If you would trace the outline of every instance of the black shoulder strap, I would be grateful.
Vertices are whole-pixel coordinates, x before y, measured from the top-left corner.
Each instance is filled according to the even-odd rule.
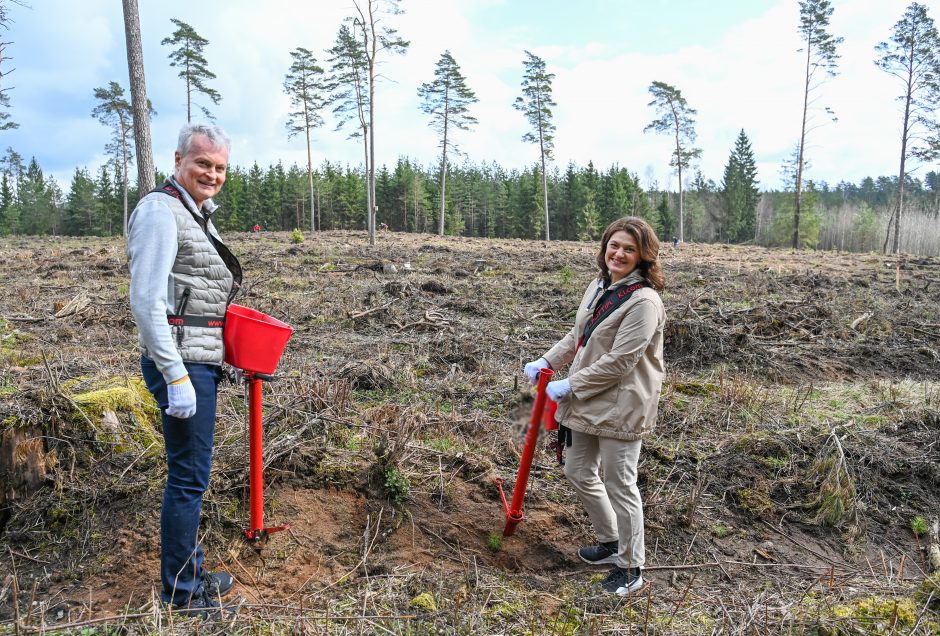
[[[198,212],[191,209],[187,204],[181,192],[167,179],[163,185],[150,192],[164,193],[179,200],[206,234],[211,238],[206,219],[203,215]]]
[[[591,335],[598,325],[611,315],[615,310],[629,299],[635,291],[646,286],[646,282],[640,282],[621,289],[609,290],[602,296],[599,305],[590,319],[586,322],[584,331],[579,342],[579,347],[585,346]]]

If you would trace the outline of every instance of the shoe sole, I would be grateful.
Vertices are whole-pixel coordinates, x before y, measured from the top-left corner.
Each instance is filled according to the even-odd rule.
[[[617,554],[613,554],[600,560],[596,560],[592,561],[587,559],[579,554],[579,558],[586,563],[593,565],[597,565],[614,564],[617,562],[618,556]]]
[[[617,589],[616,592],[619,596],[626,596],[642,587],[644,582],[641,575],[627,586],[622,586]]]

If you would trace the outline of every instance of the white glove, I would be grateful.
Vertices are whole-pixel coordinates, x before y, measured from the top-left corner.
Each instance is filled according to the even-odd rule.
[[[169,406],[165,409],[167,414],[173,417],[181,419],[186,419],[192,417],[196,412],[196,394],[192,383],[188,377],[184,382],[177,384],[167,384]]]
[[[540,357],[538,360],[527,363],[524,368],[524,372],[531,385],[536,384],[539,372],[543,369],[549,367],[548,361]]]
[[[563,380],[551,381],[546,386],[546,393],[550,399],[557,402],[561,398],[566,396],[571,393],[571,387],[568,379],[561,379]]]

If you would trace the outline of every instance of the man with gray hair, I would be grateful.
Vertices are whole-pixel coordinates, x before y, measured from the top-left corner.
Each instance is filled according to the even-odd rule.
[[[238,260],[223,243],[210,218],[217,206],[211,201],[225,182],[231,144],[226,134],[215,125],[186,124],[180,132],[175,158],[174,175],[140,200],[129,220],[128,241],[131,310],[139,332],[142,376],[160,408],[168,471],[161,511],[161,557],[162,601],[174,607],[208,616],[235,584],[231,575],[225,572],[210,573],[203,568],[204,555],[197,536],[203,496],[209,482],[217,402],[217,385],[222,376],[224,315],[241,284],[242,272]]]

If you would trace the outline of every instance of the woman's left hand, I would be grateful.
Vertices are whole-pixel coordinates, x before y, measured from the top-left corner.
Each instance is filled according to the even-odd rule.
[[[549,398],[554,401],[557,401],[561,398],[566,396],[571,393],[571,387],[568,379],[561,379],[563,380],[551,381],[546,386],[546,392]]]

